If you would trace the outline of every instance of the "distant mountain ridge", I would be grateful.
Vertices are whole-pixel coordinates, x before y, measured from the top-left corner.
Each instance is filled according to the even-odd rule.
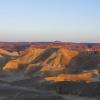
[[[50,48],[55,47],[60,47],[69,49],[80,50],[87,50],[100,51],[100,43],[80,43],[66,42],[56,41],[54,42],[0,42],[0,48],[5,49],[11,52],[14,51],[21,51],[26,49],[26,48],[31,46],[37,48],[49,48],[52,47]]]

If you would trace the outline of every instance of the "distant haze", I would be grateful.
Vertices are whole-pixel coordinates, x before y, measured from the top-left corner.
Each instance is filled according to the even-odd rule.
[[[100,0],[0,0],[0,41],[25,41],[50,41],[59,41],[78,42],[100,42]]]

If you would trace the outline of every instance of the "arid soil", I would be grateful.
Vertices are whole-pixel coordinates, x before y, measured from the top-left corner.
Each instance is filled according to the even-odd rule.
[[[0,100],[100,100],[100,45],[99,43],[91,44],[74,43],[54,42],[48,42],[40,43],[42,42],[34,43],[27,43],[21,42],[23,43],[0,43]]]

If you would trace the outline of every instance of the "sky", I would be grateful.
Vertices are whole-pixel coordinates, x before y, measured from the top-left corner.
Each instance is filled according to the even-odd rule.
[[[0,41],[13,41],[17,42],[22,41],[26,41],[30,42],[39,41],[43,42],[46,41],[57,41],[76,42],[100,42],[100,0],[0,0]]]

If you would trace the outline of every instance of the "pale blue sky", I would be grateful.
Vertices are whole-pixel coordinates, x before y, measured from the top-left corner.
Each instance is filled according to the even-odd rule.
[[[78,42],[100,42],[100,0],[0,0],[0,41],[54,41],[56,40]]]

